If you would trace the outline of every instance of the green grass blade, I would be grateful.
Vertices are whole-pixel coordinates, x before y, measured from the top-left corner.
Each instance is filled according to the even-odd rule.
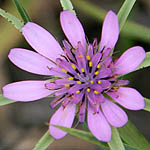
[[[50,145],[51,144],[54,142],[54,138],[51,137],[49,131],[47,131],[35,146],[33,149],[34,150],[46,150]]]
[[[16,7],[17,7],[18,11],[25,23],[27,22],[31,22],[32,21],[29,16],[25,10],[19,2],[18,0],[13,0]]]
[[[118,134],[117,128],[113,127],[112,128],[112,137],[110,142],[108,142],[108,144],[111,150],[125,150],[124,146],[121,140],[119,133]]]
[[[124,25],[132,9],[132,8],[134,5],[136,1],[137,0],[125,0],[123,4],[118,13],[119,28],[120,32],[122,29],[122,28]]]
[[[72,135],[79,138],[87,141],[94,144],[98,145],[103,148],[108,149],[109,149],[108,144],[106,143],[104,143],[98,140],[89,132],[77,129],[72,128],[68,128],[60,126],[55,126],[58,128],[59,128],[64,131],[70,134],[71,135]]]
[[[150,111],[150,99],[146,98],[144,98],[145,100],[145,105],[144,110],[149,111]]]
[[[134,147],[139,150],[149,150],[150,146],[149,148],[149,144],[148,142],[145,138],[133,124],[129,121],[128,122],[125,126],[124,126],[120,128],[118,128],[121,138],[130,146]]]
[[[11,100],[7,99],[1,95],[0,96],[0,106],[2,106],[16,102],[16,101]]]
[[[76,15],[75,11],[73,10],[73,6],[70,0],[60,0],[61,5],[64,11],[65,10],[70,10],[71,11]]]
[[[6,19],[13,24],[16,28],[17,29],[21,32],[21,28],[23,27],[24,23],[16,17],[9,13],[0,8],[0,15]]]

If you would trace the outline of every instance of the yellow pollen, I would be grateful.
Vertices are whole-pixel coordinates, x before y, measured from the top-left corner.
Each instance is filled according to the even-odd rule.
[[[116,91],[119,89],[117,87],[112,89],[114,89]]]
[[[62,71],[66,73],[67,73],[67,69],[66,71],[63,67],[62,70]]]
[[[93,74],[98,75],[99,73],[99,71],[97,71]]]
[[[76,66],[73,64],[72,63],[72,67],[75,71],[76,70]]]
[[[79,58],[82,58],[82,55],[78,55]]]
[[[95,90],[94,91],[95,94],[99,94],[99,91]]]
[[[77,81],[77,84],[81,84],[81,81]]]
[[[80,90],[76,91],[76,94],[79,94],[80,92]]]
[[[81,68],[81,71],[84,72],[85,72],[84,68]]]
[[[99,63],[97,66],[97,68],[98,70],[101,66]]]
[[[74,78],[72,77],[68,77],[69,80],[74,80]]]
[[[68,84],[63,85],[66,87],[70,87],[70,85]]]
[[[101,80],[98,80],[98,84],[101,84]]]
[[[87,60],[91,61],[90,60],[90,56],[86,56]]]
[[[92,80],[89,82],[92,84],[95,82]]]
[[[91,91],[90,88],[87,88],[87,92],[90,92]]]
[[[89,67],[92,67],[92,62],[90,60],[89,65]]]

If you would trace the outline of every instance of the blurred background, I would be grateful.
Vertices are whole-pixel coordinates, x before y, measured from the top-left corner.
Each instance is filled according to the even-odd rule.
[[[46,132],[48,127],[47,124],[51,115],[56,110],[49,108],[50,98],[46,98],[39,101],[27,103],[15,103],[0,107],[0,150],[31,150],[38,141],[42,135]],[[44,77],[26,72],[16,67],[8,60],[7,56],[11,48],[19,47],[33,50],[27,43],[21,34],[11,24],[1,17],[0,18],[0,88],[8,83],[25,80],[40,79],[44,79]],[[120,33],[120,37],[115,49],[115,58],[121,55],[122,52],[130,47],[137,45],[144,47],[146,51],[150,51],[150,39],[148,33],[150,25],[150,0],[138,0],[133,9],[129,17],[131,21],[138,24],[137,26],[132,23],[127,24]],[[102,22],[105,14],[105,11],[112,10],[117,13],[121,6],[124,0],[72,0],[73,4],[78,16],[82,23],[89,41],[91,42],[96,37],[100,40]],[[26,9],[33,21],[41,25],[54,35],[60,43],[65,37],[60,27],[59,20],[59,14],[62,9],[59,0],[19,0],[25,9]],[[63,139],[55,142],[47,150],[85,150],[95,150],[100,148],[97,146],[71,136],[67,136]],[[126,77],[131,80],[130,86],[136,88],[145,97],[150,98],[150,68],[146,68],[141,70]],[[129,118],[144,135],[150,141],[150,114],[145,111],[128,111]],[[21,19],[12,1],[13,0],[0,0],[0,8],[2,8],[13,14]],[[142,27],[142,26],[144,26],[144,31]]]

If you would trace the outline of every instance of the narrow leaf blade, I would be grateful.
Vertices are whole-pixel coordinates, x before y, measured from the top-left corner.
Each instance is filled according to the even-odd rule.
[[[16,102],[16,101],[11,100],[7,99],[1,95],[0,96],[0,106],[2,106]]]
[[[64,11],[65,10],[70,10],[71,11],[76,15],[75,11],[73,10],[73,6],[70,0],[60,0],[61,5]]]
[[[144,98],[145,102],[145,105],[144,110],[149,111],[150,111],[150,99],[146,98]]]
[[[89,132],[77,129],[72,128],[68,128],[60,126],[54,126],[70,134],[71,135],[75,136],[81,139],[85,140],[89,142],[100,146],[101,147],[109,149],[107,143],[104,143],[98,140]]]
[[[108,144],[111,150],[125,150],[124,146],[121,140],[118,132],[116,128],[114,127],[112,127],[112,137],[110,142],[108,142]]]
[[[27,22],[31,22],[32,21],[26,11],[19,2],[18,0],[14,0],[14,3],[18,10],[18,11],[25,23]]]
[[[136,149],[141,150],[149,150],[149,144],[147,140],[145,138],[133,124],[129,121],[128,122],[125,126],[124,126],[120,128],[118,128],[120,135],[125,142],[129,145],[136,148]]]
[[[24,23],[16,17],[9,13],[0,8],[0,15],[6,19],[13,24],[16,28],[17,29],[21,32],[21,28],[23,27]]]
[[[125,1],[120,9],[118,13],[119,28],[120,32],[125,23],[132,9],[132,8],[134,5],[136,1],[137,0],[125,0]]]
[[[46,150],[50,145],[51,144],[54,142],[54,138],[51,137],[49,131],[47,131],[35,146],[33,150]]]

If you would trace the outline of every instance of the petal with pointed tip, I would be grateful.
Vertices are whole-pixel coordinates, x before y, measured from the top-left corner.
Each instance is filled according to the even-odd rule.
[[[101,103],[102,110],[106,118],[111,125],[115,127],[121,127],[127,123],[128,119],[128,117],[126,113],[118,106],[112,102],[106,99],[105,98],[105,102],[103,103]]]
[[[25,102],[37,100],[48,96],[54,92],[55,91],[46,89],[45,85],[47,81],[22,81],[13,83],[7,85],[2,88],[3,96],[9,99],[11,99],[17,101],[21,101]]]
[[[124,52],[121,56],[116,62],[114,65],[114,70],[116,74],[124,74],[134,71],[141,63],[144,59],[146,55],[146,54],[143,48],[139,46],[134,46],[136,47],[133,47]]]
[[[53,67],[57,66],[56,65],[46,58],[39,54],[28,50],[19,48],[16,48],[11,50],[8,56],[11,61],[17,66],[22,69],[29,72],[42,75],[51,75],[49,68]]]
[[[115,45],[118,39],[119,33],[119,27],[117,15],[114,12],[110,11],[109,11],[106,16],[104,21],[102,29],[102,33],[101,37],[100,46],[99,50],[101,51],[104,47],[106,48],[110,48],[110,49],[114,48]]]
[[[89,129],[91,132],[98,140],[106,142],[109,142],[111,138],[111,128],[104,116],[100,110],[99,109],[99,113],[94,113],[93,109],[90,105],[89,103],[88,110],[88,125]]]
[[[66,11],[62,11],[60,15],[60,20],[62,28],[65,34],[69,41],[72,45],[75,48],[78,44],[79,40],[84,48],[85,51],[86,49],[86,43],[84,30],[79,20],[78,19],[71,11],[67,10]]]
[[[63,126],[66,127],[71,128],[72,125],[74,120],[75,114],[76,105],[74,104],[68,104],[64,109],[62,106],[56,111],[52,117],[51,116],[49,130],[51,135],[56,139],[60,139],[64,137],[64,136],[68,133],[63,131],[62,130],[55,127],[53,125]]]
[[[63,51],[59,44],[51,34],[46,30],[42,27],[34,23],[30,22],[26,23],[22,28],[22,32],[24,36],[27,41],[37,52],[46,57],[54,61],[55,63],[56,58],[60,57],[60,53],[61,55],[63,52]]]

